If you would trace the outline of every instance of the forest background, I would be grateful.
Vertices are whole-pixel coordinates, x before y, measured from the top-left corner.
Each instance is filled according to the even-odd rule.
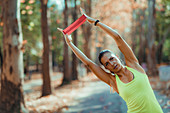
[[[42,89],[42,97],[52,93],[51,86],[51,79],[52,73],[61,72],[63,77],[61,84],[61,86],[70,83],[74,80],[78,80],[81,73],[78,73],[78,68],[85,68],[82,64],[71,51],[65,43],[62,33],[57,30],[58,27],[64,29],[81,16],[80,7],[86,10],[87,15],[99,20],[114,29],[116,29],[132,48],[140,63],[149,76],[158,76],[160,66],[168,66],[170,62],[170,1],[166,0],[121,0],[39,0],[41,1],[33,0],[6,0],[0,2],[0,45],[1,91],[1,107],[9,105],[9,111],[13,103],[24,103],[23,95],[22,87],[21,87],[24,80],[31,79],[32,73],[41,73],[43,82]],[[74,44],[96,63],[99,64],[98,57],[99,52],[104,49],[110,49],[122,59],[124,59],[123,55],[121,54],[112,38],[98,28],[86,22],[73,33],[72,34]],[[7,93],[10,89],[13,95]],[[20,107],[12,108],[17,111]],[[91,71],[87,69],[87,74]],[[14,100],[9,104],[8,102]]]

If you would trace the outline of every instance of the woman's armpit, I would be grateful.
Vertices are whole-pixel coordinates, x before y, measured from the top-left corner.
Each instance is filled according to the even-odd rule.
[[[119,94],[116,82],[116,80],[115,76],[111,75],[110,78],[110,87],[112,87],[114,91],[115,91]]]

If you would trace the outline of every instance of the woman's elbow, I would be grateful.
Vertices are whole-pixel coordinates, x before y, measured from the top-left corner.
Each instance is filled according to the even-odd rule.
[[[85,64],[83,65],[85,65],[89,67],[90,66],[92,61],[90,59],[86,59],[81,61]]]
[[[91,68],[93,64],[94,66],[94,64],[91,60],[87,60],[85,64],[87,67]]]

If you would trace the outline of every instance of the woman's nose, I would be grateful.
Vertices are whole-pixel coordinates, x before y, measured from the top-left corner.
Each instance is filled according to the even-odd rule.
[[[113,65],[114,63],[114,61],[110,61],[110,64]]]

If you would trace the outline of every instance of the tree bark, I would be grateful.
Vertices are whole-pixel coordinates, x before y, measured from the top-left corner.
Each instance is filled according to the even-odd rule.
[[[135,52],[137,40],[136,42],[136,18],[133,16],[136,15],[136,10],[132,7],[134,7],[133,4],[134,3],[131,3],[131,7],[133,11],[132,12],[132,24],[131,29],[132,29],[131,33],[131,37],[133,41],[132,40],[132,45],[131,46],[133,51]],[[135,2],[135,1],[134,0],[134,2]]]
[[[89,24],[84,24],[82,25],[84,40],[85,38],[84,47],[84,52],[87,57],[91,59],[90,50],[90,43],[91,33],[92,35],[91,30],[91,25]],[[86,12],[88,16],[91,16],[91,0],[87,0],[85,3],[85,1],[81,1],[84,8],[85,10],[86,8]],[[87,66],[87,73],[91,71],[89,70]]]
[[[77,70],[78,60],[74,53],[72,53],[72,59],[73,57],[72,64],[72,80],[77,80],[78,78],[78,74]],[[77,17],[77,8],[76,1],[78,0],[73,1],[76,3],[74,3],[75,5],[73,12],[72,10],[73,21],[76,21]],[[73,42],[76,47],[77,45],[77,30],[73,32]]]
[[[34,71],[39,72],[40,72],[39,65],[39,59],[40,58],[36,57],[36,62],[35,67],[36,65],[36,70]]]
[[[146,45],[145,34],[144,36],[145,32],[143,27],[145,23],[145,17],[144,19],[145,15],[144,13],[146,12],[142,10],[140,10],[140,15],[138,15],[143,17],[143,18],[142,20],[139,16],[139,24],[140,22],[139,27],[139,47],[138,56],[139,62],[141,65],[144,61],[145,63],[145,53]]]
[[[26,56],[26,58],[24,68],[24,72],[25,76],[29,77],[29,66],[30,60],[30,56],[28,52],[25,52]]]
[[[64,72],[63,80],[61,85],[63,85],[67,84],[71,82],[71,77],[69,71],[69,58],[68,54],[69,56],[68,51],[68,45],[66,43],[64,38],[63,37],[64,41],[64,68],[63,72],[64,70],[63,74]],[[68,10],[67,12],[68,9],[67,4],[67,0],[65,0],[65,4],[64,17],[64,21],[65,29],[68,25]]]
[[[56,54],[55,50],[52,50],[52,66],[53,72],[57,70],[55,70],[56,63],[55,58],[56,58]]]
[[[155,13],[156,15],[155,10],[155,0],[148,0],[148,9],[149,13],[148,22],[148,29],[149,33],[148,31],[147,42],[147,62],[148,70],[148,74],[154,76],[158,75],[158,71],[156,65],[156,48],[154,43],[155,39]]]
[[[50,34],[49,32],[49,28],[47,14],[47,9],[48,11],[47,4],[48,0],[41,0],[41,28],[42,32],[43,44],[43,57],[42,72],[43,79],[42,92],[42,96],[50,95],[52,93],[51,90],[51,85],[50,74],[52,66],[51,65],[51,57],[50,46],[51,42],[50,42],[51,40],[49,34]]]
[[[3,1],[2,10],[3,14],[2,20],[4,25],[3,26],[3,56],[4,60],[3,64],[1,77],[1,81],[0,110],[1,113],[17,113],[22,112],[25,105],[24,102],[23,91],[22,86],[23,74],[24,76],[23,69],[23,54],[21,50],[22,46],[22,42],[23,40],[21,27],[20,16],[20,0],[5,0]]]
[[[1,49],[1,46],[0,49],[0,68],[2,68],[3,61],[3,57]]]

